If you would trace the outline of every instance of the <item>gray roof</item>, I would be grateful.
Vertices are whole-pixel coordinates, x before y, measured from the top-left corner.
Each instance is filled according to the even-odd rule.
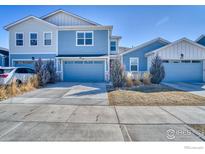
[[[132,48],[126,47],[119,47],[119,52],[120,54],[125,52],[129,50],[130,49]]]

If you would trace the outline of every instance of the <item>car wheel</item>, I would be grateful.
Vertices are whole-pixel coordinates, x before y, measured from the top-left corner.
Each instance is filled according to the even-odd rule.
[[[17,79],[16,81],[16,85],[19,86],[22,84],[22,81]]]

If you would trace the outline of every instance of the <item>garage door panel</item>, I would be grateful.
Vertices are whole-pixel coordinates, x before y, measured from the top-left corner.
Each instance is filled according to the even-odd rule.
[[[35,68],[35,63],[32,61],[14,61],[14,66],[17,67],[27,67],[33,69]]]
[[[202,82],[203,78],[203,72],[202,74],[203,68],[202,62],[199,63],[164,63],[165,73],[165,77],[164,81],[169,82]]]
[[[64,62],[63,73],[64,71],[63,75],[64,81],[66,81],[73,82],[71,81],[80,82],[103,82],[104,80],[104,61],[98,61],[100,62],[92,61],[88,61],[84,62],[80,61],[71,61],[69,62]]]

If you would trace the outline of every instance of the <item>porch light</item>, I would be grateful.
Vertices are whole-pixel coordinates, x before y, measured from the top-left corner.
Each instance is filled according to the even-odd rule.
[[[180,59],[183,59],[184,58],[184,54],[181,54],[180,57]]]

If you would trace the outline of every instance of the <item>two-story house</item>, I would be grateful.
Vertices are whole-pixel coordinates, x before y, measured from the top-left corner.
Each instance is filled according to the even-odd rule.
[[[112,33],[113,26],[102,25],[71,13],[66,12],[62,10],[58,10],[40,18],[33,16],[26,17],[4,27],[9,33],[9,45],[10,53],[9,62],[10,66],[21,66],[34,67],[34,62],[40,58],[44,61],[51,59],[55,61],[57,72],[60,74],[62,81],[83,81],[100,82],[109,80],[110,69],[109,64],[111,58],[115,58],[119,51],[119,44],[120,36],[113,36]]]

